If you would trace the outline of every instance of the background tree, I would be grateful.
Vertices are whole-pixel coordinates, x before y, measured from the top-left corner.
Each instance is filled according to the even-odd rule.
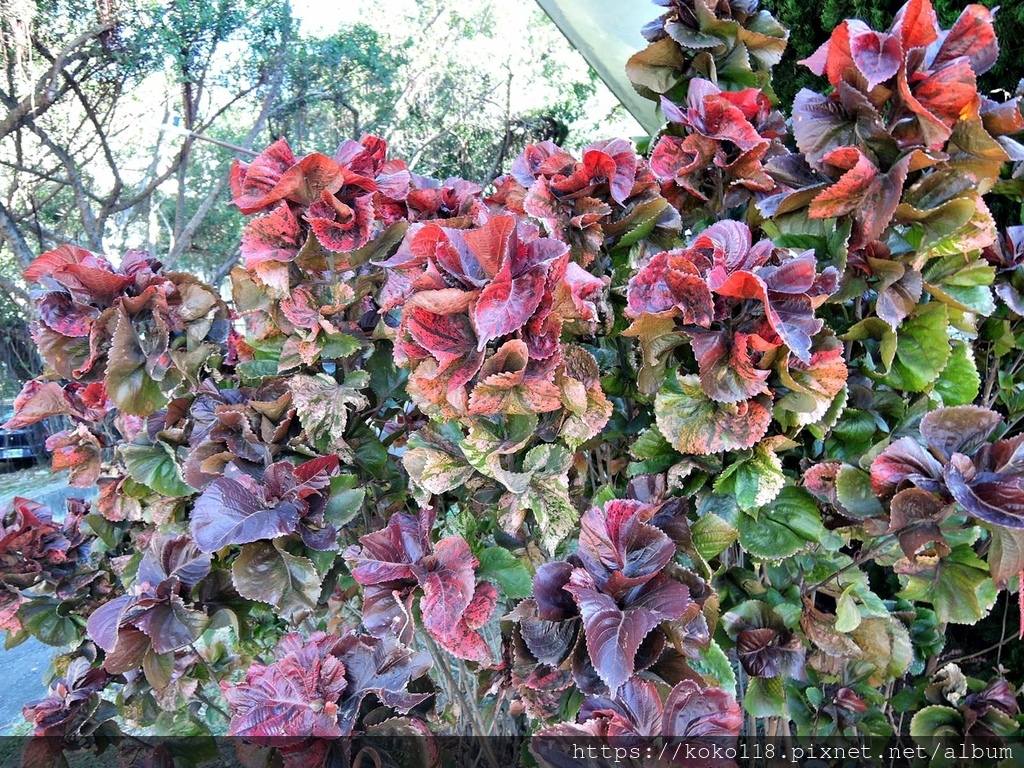
[[[791,104],[796,93],[803,87],[816,87],[818,78],[806,68],[798,65],[798,61],[811,55],[839,24],[848,18],[860,18],[873,29],[886,29],[895,14],[905,3],[901,0],[764,0],[763,4],[790,32],[789,43],[781,64],[791,76],[776,79],[773,86],[781,103]],[[1000,43],[1000,56],[994,67],[982,75],[979,81],[979,90],[984,93],[1007,87],[1021,79],[1020,57],[1024,30],[1024,5],[993,0],[976,0],[988,8],[1000,7],[995,19],[995,27]],[[967,3],[963,0],[935,0],[933,5],[943,28],[951,27]]]

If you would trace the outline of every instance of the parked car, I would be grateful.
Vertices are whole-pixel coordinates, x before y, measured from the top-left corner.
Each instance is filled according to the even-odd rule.
[[[0,429],[0,463],[5,465],[18,464],[27,464],[44,459],[47,455],[45,444],[47,436],[47,431],[43,424],[39,423],[19,429]],[[9,406],[0,410],[0,424],[6,423],[14,414],[13,407]]]

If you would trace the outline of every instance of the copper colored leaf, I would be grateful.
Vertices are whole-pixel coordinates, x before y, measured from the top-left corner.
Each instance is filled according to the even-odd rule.
[[[1024,531],[1006,528],[994,525],[990,530],[992,541],[988,556],[988,563],[992,579],[997,589],[1006,589],[1011,579],[1024,570]]]
[[[963,405],[953,407],[941,408],[926,414],[921,422],[920,433],[930,447],[948,459],[955,453],[972,455],[984,444],[1002,422],[1002,416],[991,409],[972,405]]]
[[[743,716],[739,706],[733,696],[718,688],[705,688],[691,680],[684,680],[675,686],[665,701],[662,732],[665,736],[699,746],[701,741],[706,740],[714,744],[720,744],[722,739],[738,737],[743,723]]]
[[[166,404],[168,400],[157,382],[147,370],[147,356],[144,352],[136,329],[126,313],[119,312],[107,365],[105,383],[109,397],[120,410],[127,414],[144,416],[154,412]]]
[[[603,682],[615,693],[634,673],[636,656],[645,637],[661,622],[653,612],[643,608],[620,609],[612,598],[594,590],[576,586],[566,587],[575,597],[583,619],[588,652],[595,669]]]
[[[944,468],[943,477],[950,494],[970,514],[982,521],[1015,529],[1024,529],[1024,475],[992,472],[976,472],[974,465],[966,456],[957,453]]]
[[[905,437],[895,441],[888,446],[873,460],[870,470],[872,487],[877,496],[887,496],[892,494],[906,481],[926,490],[938,492],[942,475],[942,464],[913,438]]]
[[[901,549],[908,558],[912,560],[931,544],[940,556],[949,555],[950,549],[943,536],[939,524],[945,516],[946,505],[933,495],[920,489],[910,488],[899,492],[892,500],[890,507],[890,522],[889,531],[897,534]]]

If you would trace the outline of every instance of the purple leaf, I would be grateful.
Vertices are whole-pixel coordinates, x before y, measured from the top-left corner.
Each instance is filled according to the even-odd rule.
[[[196,501],[191,517],[190,530],[197,546],[203,552],[214,552],[228,545],[247,543],[289,534],[295,531],[299,521],[301,506],[298,501],[284,500],[269,503],[248,484],[223,476],[212,483]]]

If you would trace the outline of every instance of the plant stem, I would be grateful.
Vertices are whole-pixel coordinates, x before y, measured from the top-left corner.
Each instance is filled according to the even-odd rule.
[[[492,768],[502,768],[501,764],[494,752],[487,738],[487,732],[476,709],[468,703],[460,687],[454,678],[446,661],[442,656],[440,651],[427,631],[422,631],[421,635],[435,666],[440,669],[450,687],[450,692],[456,696],[463,711],[467,712],[473,723],[478,730],[483,750]]]

